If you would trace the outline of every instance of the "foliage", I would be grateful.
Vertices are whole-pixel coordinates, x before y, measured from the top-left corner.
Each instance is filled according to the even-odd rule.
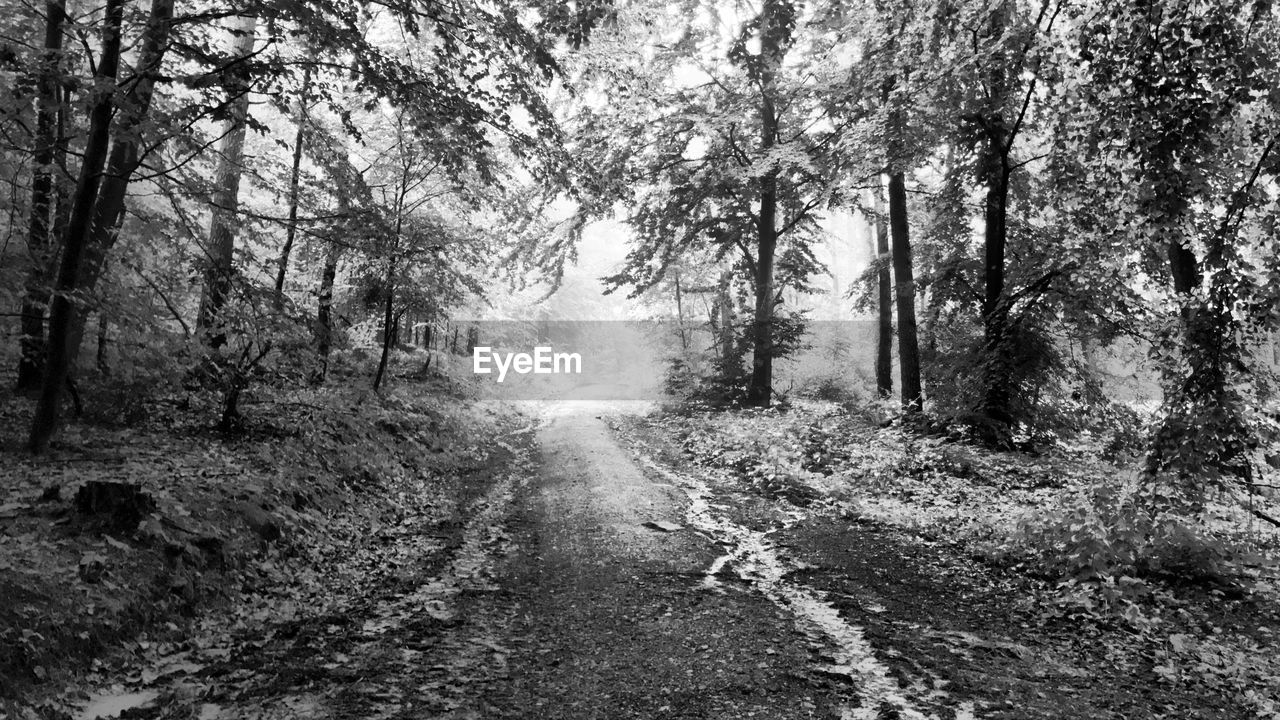
[[[1150,419],[1127,405],[1116,402],[1094,403],[1091,408],[1106,441],[1101,451],[1101,457],[1110,462],[1122,464],[1127,460],[1138,457],[1145,449],[1145,445],[1149,433]]]
[[[569,21],[531,12],[547,8],[540,2],[384,8],[361,2],[324,3],[264,1],[246,4],[212,2],[174,8],[172,1],[125,9],[120,26],[126,46],[142,48],[126,57],[117,91],[108,95],[120,118],[105,131],[111,138],[109,177],[100,194],[72,197],[87,124],[84,114],[103,28],[102,13],[91,13],[52,33],[78,37],[62,51],[41,55],[42,6],[27,6],[23,21],[5,24],[1,38],[18,84],[1,108],[5,157],[23,158],[11,187],[37,186],[29,159],[49,150],[31,133],[33,106],[42,112],[53,102],[35,92],[47,75],[66,93],[57,101],[55,189],[44,238],[31,235],[30,259],[38,259],[41,241],[55,250],[64,243],[66,209],[77,198],[92,214],[85,259],[74,272],[71,332],[56,331],[77,343],[87,316],[101,316],[104,327],[127,315],[131,332],[148,324],[158,337],[173,320],[185,327],[201,289],[179,279],[205,273],[205,296],[221,300],[223,283],[234,287],[235,312],[263,325],[255,330],[235,318],[226,328],[289,336],[294,349],[311,330],[323,357],[334,329],[329,298],[360,265],[390,254],[374,240],[401,226],[401,214],[373,190],[385,188],[389,149],[378,117],[396,116],[400,150],[420,157],[454,193],[441,202],[437,185],[411,202],[436,201],[429,218],[416,218],[409,229],[434,233],[432,244],[451,248],[446,263],[408,263],[394,279],[419,289],[403,295],[397,315],[416,311],[434,321],[475,294],[487,271],[474,238],[488,230],[503,238],[510,228],[483,226],[470,220],[516,196],[489,189],[535,183],[545,190],[563,187],[566,158],[546,92],[559,65],[550,52],[559,32],[571,33],[578,44],[603,15]],[[258,337],[205,368],[227,388],[242,387],[254,367],[281,348]],[[19,294],[6,281],[5,298],[22,298],[24,325],[48,303],[49,273],[24,257],[25,286]],[[308,281],[287,283],[292,239],[297,234],[310,245],[295,256],[321,275],[319,294]],[[261,312],[254,290],[277,274],[290,297],[275,297],[275,314]],[[12,238],[17,232],[35,211],[14,204],[5,223]],[[249,127],[244,164],[219,136],[241,132]],[[316,326],[301,311],[317,293],[322,301]],[[221,239],[205,238],[211,217]],[[220,330],[210,335],[216,347],[228,336]],[[43,329],[23,347],[42,344]],[[279,253],[281,236],[288,234],[289,246]],[[117,262],[137,274],[115,272]],[[142,292],[126,291],[144,279]]]
[[[851,406],[866,398],[861,397],[855,368],[854,379],[849,378],[853,347],[853,341],[840,331],[816,338],[810,333],[810,352],[806,354],[807,363],[795,371],[800,377],[800,385],[795,390],[798,397],[839,403]]]
[[[1141,578],[1164,577],[1193,582],[1227,583],[1226,563],[1236,555],[1239,549],[1221,539],[1213,538],[1197,519],[1163,510],[1150,511],[1149,502],[1133,485],[1119,487],[1112,482],[1082,489],[1061,504],[1032,513],[1019,523],[1013,534],[998,547],[1002,555],[1028,563],[1031,569],[1057,579],[1116,584],[1133,592],[1142,587]]]
[[[1042,441],[1079,429],[1076,414],[1069,412],[1055,412],[1055,401],[1066,396],[1063,391],[1074,379],[1052,335],[1036,317],[1016,318],[1003,335],[997,353],[987,352],[980,327],[958,323],[948,324],[932,332],[925,366],[927,382],[934,391],[933,413],[952,422],[971,425],[991,445],[1008,447],[1016,436]],[[992,425],[976,408],[980,407],[984,388],[971,380],[985,373],[1001,373],[1012,390],[1007,423]]]
[[[1275,255],[1270,236],[1276,208],[1258,188],[1274,175],[1273,150],[1277,116],[1273,81],[1277,32],[1273,15],[1261,5],[1240,8],[1203,4],[1156,3],[1144,8],[1116,8],[1105,19],[1080,16],[1078,56],[1088,62],[1066,78],[1064,99],[1079,109],[1063,124],[1074,160],[1063,157],[1065,212],[1075,222],[1088,229],[1115,227],[1115,232],[1095,234],[1110,271],[1094,282],[1104,294],[1117,275],[1134,287],[1141,275],[1157,279],[1164,287],[1145,289],[1152,306],[1144,312],[1155,361],[1165,378],[1163,422],[1152,437],[1146,470],[1151,482],[1167,475],[1186,508],[1201,506],[1206,488],[1224,474],[1249,477],[1248,447],[1255,441],[1256,403],[1266,397],[1266,381],[1248,349],[1275,319],[1269,311],[1257,312]],[[1112,189],[1105,197],[1092,188],[1100,184]],[[1096,264],[1081,269],[1090,274],[1100,272]]]
[[[740,406],[746,401],[750,376],[747,359],[754,351],[751,320],[741,320],[726,328],[710,328],[717,338],[704,350],[691,348],[669,359],[666,379],[667,393],[678,401],[717,407]],[[773,320],[774,333],[771,354],[773,358],[788,358],[808,347],[805,335],[806,321],[804,316],[779,313]],[[693,336],[695,343],[705,337],[704,333],[695,331]]]
[[[20,3],[0,20],[0,316],[5,364],[37,369],[55,337],[38,418],[56,419],[70,362],[88,411],[57,453],[117,424],[130,431],[179,422],[204,444],[212,424],[252,446],[262,467],[306,468],[335,493],[394,493],[412,486],[419,471],[455,472],[473,445],[462,431],[435,443],[439,420],[391,388],[378,400],[340,388],[401,369],[400,383],[437,380],[440,364],[412,349],[413,331],[484,311],[498,277],[556,292],[566,313],[589,307],[597,289],[564,278],[592,227],[628,250],[620,265],[601,271],[606,288],[642,297],[664,323],[674,300],[682,347],[668,362],[667,391],[683,405],[673,427],[692,462],[770,498],[965,541],[1059,584],[1062,615],[1123,614],[1136,626],[1168,580],[1234,590],[1244,551],[1240,516],[1263,517],[1277,438],[1273,368],[1264,353],[1279,329],[1280,19],[1271,2],[1044,0],[864,1],[510,0],[385,4],[364,0],[110,1],[108,12],[75,4],[61,26],[57,3]],[[886,177],[908,190],[928,407],[907,417],[859,392],[865,373],[845,339],[824,340],[803,310],[825,268],[824,229],[836,215],[883,220],[864,200]],[[1112,341],[1142,346],[1165,391],[1155,418],[1114,398],[1094,362]],[[743,410],[768,403],[773,362],[808,362],[780,413]],[[523,321],[552,312],[529,294],[488,309]],[[200,308],[217,278],[230,295],[213,328]],[[431,385],[441,403],[463,400],[457,388]],[[39,638],[22,634],[5,640],[33,654]],[[243,157],[222,140],[248,128]],[[123,40],[118,77],[110,74],[115,39]],[[1116,482],[1143,455],[1138,482]],[[862,279],[893,265],[878,257]]]
[[[1273,717],[1280,714],[1280,689],[1272,667],[1259,652],[1263,647],[1255,639],[1230,633],[1224,636],[1212,635],[1199,638],[1183,632],[1169,635],[1166,643],[1155,654],[1157,662],[1155,671],[1163,682],[1175,687],[1191,683],[1202,684],[1209,692],[1239,700],[1243,706],[1253,708],[1258,717]]]
[[[242,434],[231,436],[209,431],[209,418],[221,399],[181,388],[143,393],[144,412],[123,429],[98,423],[77,424],[50,457],[32,459],[7,437],[5,524],[20,532],[5,536],[0,561],[1,674],[0,702],[42,697],[52,685],[115,684],[118,648],[133,663],[149,648],[182,646],[190,651],[193,637],[240,627],[259,639],[310,610],[337,604],[350,587],[382,586],[403,558],[383,563],[387,537],[411,522],[438,534],[469,520],[464,511],[477,489],[504,473],[476,474],[478,468],[495,469],[506,463],[517,420],[462,405],[455,386],[435,379],[428,384],[393,388],[382,396],[342,387],[299,389],[295,383],[254,385]],[[156,510],[134,528],[104,534],[87,525],[68,502],[77,484],[94,480],[119,481],[123,476],[156,501]],[[276,524],[281,535],[267,543],[241,518],[247,505],[256,507]],[[87,583],[76,570],[86,554],[98,558],[104,568],[100,581]],[[4,404],[5,427],[20,432],[29,403]],[[51,512],[64,519],[54,526],[48,519]],[[368,360],[357,371],[368,377]],[[73,682],[63,672],[79,671]]]

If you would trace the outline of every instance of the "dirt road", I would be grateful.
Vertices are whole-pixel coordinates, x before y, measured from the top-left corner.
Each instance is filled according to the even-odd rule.
[[[217,625],[131,677],[142,679],[102,691],[81,718],[135,704],[132,717],[222,719],[241,718],[617,718],[798,719],[1153,717],[1160,701],[1119,675],[1108,681],[1091,675],[1108,649],[1041,634],[1020,622],[1010,585],[945,547],[851,520],[812,488],[773,489],[767,496],[703,468],[685,467],[672,438],[649,432],[627,407],[580,402],[537,406],[528,424],[501,443],[506,461],[477,474],[456,513],[457,526],[411,517],[360,562],[385,581],[335,585],[333,598],[288,620],[230,629]]]
[[[783,579],[790,569],[769,544],[767,531],[743,528],[715,510],[706,487],[642,454],[622,448],[597,407],[576,404],[548,408],[538,434],[540,480],[528,488],[514,514],[515,553],[504,561],[499,574],[514,596],[509,682],[497,684],[485,699],[488,712],[512,716],[580,718],[672,717],[731,718],[879,717],[924,717],[900,694],[855,628],[848,625],[817,594]]]
[[[261,627],[226,628],[212,621],[203,635],[133,671],[128,682],[100,689],[78,717],[88,719],[124,710],[134,717],[222,719],[241,718],[763,718],[920,717],[869,651],[860,634],[813,592],[785,581],[788,569],[768,540],[768,527],[744,528],[720,514],[705,486],[655,461],[640,447],[623,448],[605,418],[629,408],[579,402],[538,406],[530,425],[509,439],[510,462],[495,476],[481,478],[473,499],[458,512],[461,528],[407,521],[385,548],[361,561],[389,580],[341,588],[314,609]]]

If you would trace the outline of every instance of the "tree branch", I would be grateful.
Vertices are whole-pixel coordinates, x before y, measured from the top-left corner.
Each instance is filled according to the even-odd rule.
[[[191,337],[191,331],[189,326],[170,299],[156,283],[137,268],[133,268],[135,273],[158,295],[175,320],[180,324],[186,337]]]

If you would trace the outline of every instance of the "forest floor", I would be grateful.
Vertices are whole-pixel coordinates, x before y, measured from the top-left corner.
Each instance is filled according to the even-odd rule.
[[[920,439],[821,411],[664,414],[643,406],[578,402],[525,407],[523,413],[474,405],[446,419],[441,408],[394,407],[395,446],[430,445],[414,474],[408,450],[383,448],[401,469],[361,490],[338,487],[321,494],[344,504],[281,503],[279,475],[257,497],[294,535],[247,549],[239,569],[203,572],[234,587],[219,602],[187,603],[189,618],[157,610],[169,627],[102,641],[97,660],[23,680],[25,702],[8,701],[11,717],[256,718],[1131,718],[1275,718],[1280,676],[1270,650],[1280,623],[1274,590],[1262,576],[1228,585],[1152,586],[1121,613],[1090,608],[1091,597],[1003,560],[975,527],[1000,528],[999,516],[1044,503],[1072,477],[1107,471],[1076,456],[1044,457],[997,454]],[[66,531],[54,546],[99,541],[118,579],[141,538]],[[37,513],[20,510],[2,537],[6,554]],[[23,585],[8,554],[0,597]],[[187,439],[182,450],[208,459],[217,443]],[[252,443],[242,443],[224,461],[244,463]],[[69,594],[105,592],[100,581]],[[450,442],[465,449],[442,458]],[[77,583],[74,567],[58,576]],[[433,421],[440,437],[422,435]],[[179,447],[161,453],[173,463]]]

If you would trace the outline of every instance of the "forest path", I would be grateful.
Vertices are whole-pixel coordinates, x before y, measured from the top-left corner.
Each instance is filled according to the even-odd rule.
[[[706,524],[708,507],[698,504],[697,485],[657,473],[652,459],[621,447],[604,415],[637,411],[635,405],[580,402],[534,405],[534,422],[501,443],[511,460],[479,474],[459,507],[457,527],[408,517],[372,554],[353,554],[370,570],[358,584],[333,583],[325,602],[257,625],[210,620],[178,650],[131,668],[125,682],[95,690],[76,720],[115,716],[171,720],[407,718],[540,718],[574,720],[590,718],[808,718],[877,717],[871,704],[858,714],[861,692],[848,673],[829,666],[841,653],[816,627],[800,622],[779,596],[755,587],[761,578],[736,578],[725,557],[736,552],[735,567],[747,568],[751,561],[738,545],[751,531]]]
[[[516,597],[507,623],[510,681],[494,684],[478,710],[482,716],[582,718],[826,718],[925,717],[903,698],[855,627],[849,626],[815,592],[784,579],[791,570],[770,545],[767,532],[740,526],[716,510],[704,485],[665,467],[637,447],[623,449],[603,417],[619,407],[567,402],[543,407],[538,477],[519,503],[511,523],[515,552],[503,565],[498,583],[512,589]]]

